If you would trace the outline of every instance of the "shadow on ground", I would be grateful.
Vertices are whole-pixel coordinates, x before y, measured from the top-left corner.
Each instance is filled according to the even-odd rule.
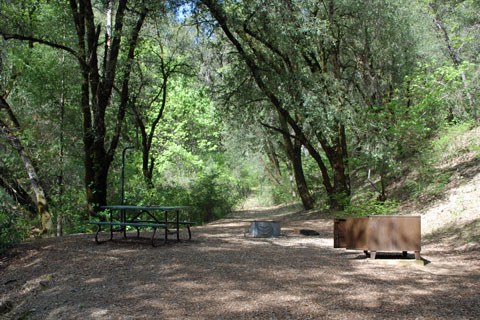
[[[406,319],[475,319],[480,313],[480,276],[478,260],[469,260],[464,257],[450,256],[457,259],[456,264],[448,267],[448,259],[441,272],[434,267],[443,257],[428,249],[425,257],[433,262],[425,267],[400,267],[371,264],[365,259],[359,259],[361,252],[332,249],[332,222],[318,214],[304,213],[309,219],[301,219],[283,209],[279,211],[250,212],[244,215],[240,214],[205,226],[193,228],[193,240],[152,248],[147,241],[115,241],[96,246],[92,235],[75,235],[57,239],[47,239],[21,244],[15,250],[16,254],[0,264],[0,294],[2,298],[13,302],[13,310],[2,315],[7,319],[17,319],[22,316],[32,319],[297,319],[362,319],[383,318]],[[242,237],[248,219],[263,216],[282,221],[282,228],[288,231],[286,236],[273,239],[253,239]],[[305,237],[293,233],[294,227],[312,227],[321,234],[317,237]]]

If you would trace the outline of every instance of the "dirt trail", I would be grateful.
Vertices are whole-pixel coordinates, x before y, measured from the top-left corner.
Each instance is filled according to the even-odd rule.
[[[146,241],[122,240],[96,245],[92,235],[72,235],[57,239],[46,239],[23,243],[14,249],[14,255],[0,261],[0,300],[13,302],[13,310],[0,316],[5,319],[89,319],[369,319],[375,318],[402,319],[477,319],[480,312],[480,262],[478,250],[462,251],[448,251],[441,244],[430,241],[422,247],[422,256],[429,262],[425,267],[385,265],[372,263],[365,259],[363,253],[332,248],[332,220],[324,218],[318,213],[291,213],[297,210],[291,207],[279,207],[266,210],[244,210],[217,222],[192,229],[193,240],[152,248]],[[284,236],[273,239],[259,239],[245,238],[243,234],[250,220],[263,219],[280,221]],[[305,237],[294,233],[294,228],[309,228],[320,232],[320,237]]]

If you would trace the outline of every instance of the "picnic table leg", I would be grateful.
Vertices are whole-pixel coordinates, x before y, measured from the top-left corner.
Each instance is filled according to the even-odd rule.
[[[154,241],[154,237],[156,232],[156,228],[153,228],[153,231],[151,241],[152,247],[155,247]]]
[[[180,240],[180,232],[179,215],[179,210],[177,210],[176,213],[176,228],[177,238],[177,242],[181,241]]]
[[[110,241],[114,240],[113,239],[113,225],[111,223],[110,227]],[[110,209],[110,222],[112,223],[113,221],[112,212]],[[99,224],[99,229],[97,230],[100,230],[100,226]],[[98,232],[97,233],[98,235]]]
[[[97,225],[97,231],[95,236],[95,240],[97,244],[101,244],[101,243],[98,239],[98,235],[100,231],[101,227],[100,225]]]
[[[125,223],[126,221],[126,214],[125,210],[121,210],[121,222]],[[124,234],[124,238],[127,238],[126,231],[126,226],[122,226],[123,234]]]
[[[190,227],[187,223],[187,228],[188,232],[189,240],[191,240],[191,232]]]
[[[164,211],[165,225],[165,234],[164,243],[167,244],[168,242],[168,211]]]

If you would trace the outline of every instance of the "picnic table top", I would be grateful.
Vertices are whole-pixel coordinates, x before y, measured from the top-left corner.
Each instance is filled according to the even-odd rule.
[[[143,206],[123,205],[107,205],[105,206],[100,206],[101,209],[122,210],[153,210],[166,211],[181,210],[191,208],[187,206]]]

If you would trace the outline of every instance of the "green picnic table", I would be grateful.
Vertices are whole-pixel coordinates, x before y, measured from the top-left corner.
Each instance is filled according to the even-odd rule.
[[[195,222],[180,219],[180,212],[190,208],[186,206],[143,206],[121,205],[106,205],[99,208],[109,211],[109,221],[91,221],[90,224],[97,226],[97,231],[95,237],[95,241],[99,244],[103,242],[98,239],[98,236],[101,231],[102,226],[110,226],[110,240],[113,240],[113,232],[122,232],[125,238],[127,238],[126,227],[129,226],[137,229],[137,238],[140,238],[140,228],[153,228],[153,233],[151,239],[152,246],[155,246],[154,238],[157,229],[164,229],[164,244],[168,243],[168,234],[176,234],[177,242],[180,241],[180,227],[185,226],[188,231],[188,240],[191,240],[191,233],[190,226],[196,224]],[[113,212],[118,212],[117,216]]]

